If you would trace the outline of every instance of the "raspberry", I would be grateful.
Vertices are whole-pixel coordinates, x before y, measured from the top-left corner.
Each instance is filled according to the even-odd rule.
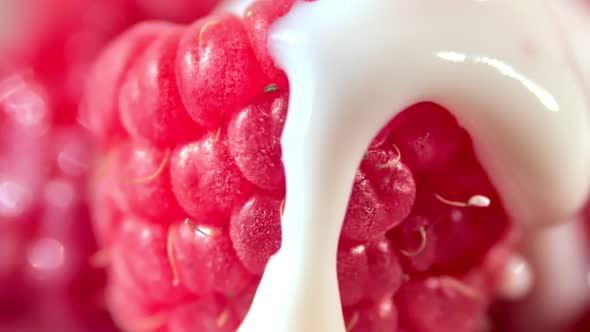
[[[21,30],[11,30],[16,36],[4,52],[0,70],[0,236],[1,245],[0,290],[2,294],[0,330],[12,330],[13,321],[27,320],[35,323],[30,328],[36,331],[57,329],[66,331],[111,330],[110,321],[99,308],[104,286],[104,275],[88,265],[90,254],[96,251],[90,232],[86,180],[91,164],[92,142],[78,123],[78,106],[89,67],[100,49],[116,34],[135,22],[145,18],[148,13],[138,8],[135,0],[40,0],[18,2],[23,7]],[[92,74],[97,82],[116,81],[115,85],[102,90],[85,102],[87,109],[81,117],[89,126],[101,131],[103,136],[116,140],[127,134],[121,123],[118,107],[122,76],[117,68]],[[111,204],[112,210],[94,209],[94,215],[103,221],[102,227],[97,223],[100,244],[111,244],[123,217],[117,207],[124,202],[136,207],[148,203],[150,199],[169,200],[154,186],[113,188],[104,185],[94,204]],[[103,59],[106,68],[118,58],[134,58],[144,51],[145,45],[162,30],[158,25],[150,25],[145,29],[139,28],[131,35],[138,41],[134,48],[114,47]],[[190,5],[191,12],[174,13],[185,9],[168,7],[167,17],[187,21],[211,9],[215,3],[211,0]],[[110,183],[119,183],[119,175],[135,180],[145,170],[132,163],[125,169],[119,169],[123,174],[109,173]],[[155,208],[139,215],[155,219],[164,214],[168,217],[173,209],[156,203]],[[108,260],[110,250],[102,250],[90,259],[94,265],[104,265]],[[144,124],[134,134],[150,137],[155,129]],[[161,72],[173,67],[174,53],[159,67]],[[4,297],[6,286],[15,287],[20,291]],[[146,59],[162,63],[159,57]],[[153,5],[164,1],[148,1]],[[140,5],[147,8],[147,0]],[[145,100],[142,106],[151,105]]]
[[[89,77],[88,86],[98,86],[103,82],[113,82],[102,89],[91,94],[87,94],[82,106],[82,115],[90,128],[103,140],[112,140],[126,135],[119,117],[118,108],[118,97],[123,78],[122,73],[127,72],[131,60],[141,54],[149,42],[153,41],[161,30],[167,28],[168,24],[138,24],[113,41],[98,59],[94,68]]]
[[[232,242],[238,256],[247,268],[253,273],[261,275],[269,258],[279,249],[281,242],[280,210],[281,203],[274,199],[268,197],[258,196],[253,196],[231,220],[230,231]]]
[[[398,320],[398,313],[392,299],[387,298],[373,303],[361,303],[356,309],[348,309],[344,311],[344,315],[346,324],[347,331],[354,332],[370,332],[393,331],[397,330]]]
[[[219,2],[215,0],[201,0],[197,2],[186,0],[62,0],[27,0],[22,2],[23,8],[33,8],[30,12],[25,13],[26,24],[21,25],[27,28],[18,31],[19,42],[9,46],[9,53],[12,58],[23,65],[32,67],[42,84],[48,88],[50,96],[49,101],[53,108],[61,110],[54,115],[57,123],[70,123],[77,118],[77,108],[89,68],[96,55],[112,38],[125,29],[138,22],[148,19],[164,19],[176,22],[188,22],[209,12]]]
[[[137,322],[158,322],[142,330],[221,331],[235,327],[246,315],[266,264],[281,245],[281,215],[286,193],[280,138],[288,108],[289,85],[283,72],[275,67],[266,45],[270,25],[291,8],[292,0],[273,2],[262,0],[251,5],[244,16],[218,15],[196,21],[188,26],[172,26],[154,22],[141,25],[122,35],[96,63],[85,97],[87,101],[110,98],[88,106],[89,118],[99,119],[92,127],[101,143],[104,174],[96,179],[93,196],[97,228],[104,252],[114,251],[108,269],[112,298],[117,300],[111,307],[120,326],[128,330],[137,330]],[[499,297],[493,280],[501,263],[490,263],[492,252],[511,251],[507,235],[514,230],[494,190],[474,153],[470,137],[447,110],[430,101],[408,107],[376,133],[357,172],[339,243],[337,269],[342,308],[350,331],[438,331],[437,321],[443,331],[460,331],[474,327],[490,302]],[[122,308],[127,296],[133,307]],[[112,79],[100,82],[102,71]],[[116,140],[104,134],[119,131]],[[117,51],[126,56],[112,58]],[[124,125],[116,125],[119,114]],[[105,119],[98,114],[104,108]]]
[[[230,297],[237,295],[250,285],[254,277],[245,269],[236,255],[229,234],[224,234],[222,230],[193,224],[186,222],[175,227],[171,240],[174,250],[174,257],[179,279],[189,290],[196,294],[208,294],[214,291]]]
[[[234,16],[229,15],[207,21],[198,21],[186,30],[181,40],[177,56],[177,77],[181,94],[187,111],[196,122],[208,128],[215,128],[221,123],[223,115],[233,113],[243,106],[258,94],[268,83],[255,57],[242,22]]]
[[[201,140],[181,146],[174,151],[171,160],[171,168],[172,188],[182,208],[192,217],[196,220],[215,225],[227,224],[227,219],[234,209],[242,204],[254,188],[243,176],[228,153],[225,141],[212,132],[211,134],[204,136]]]
[[[409,283],[402,288],[397,298],[400,315],[403,319],[402,326],[406,324],[418,332],[435,331],[445,332],[449,331],[464,332],[476,330],[477,314],[480,310],[481,301],[478,297],[478,291],[460,281],[451,277],[442,276],[428,278],[422,281]]]
[[[436,243],[437,239],[434,234],[427,219],[421,216],[413,215],[404,221],[403,224],[393,230],[389,235],[393,242],[399,245],[398,249],[408,266],[417,271],[425,271],[430,269],[434,263],[436,252]]]
[[[393,247],[391,242],[384,238],[369,244],[367,251],[369,274],[367,285],[365,292],[365,298],[374,301],[378,301],[383,298],[394,294],[401,287],[402,281],[402,268],[397,253]]]
[[[227,301],[222,298],[211,297],[199,299],[189,304],[185,304],[171,315],[168,327],[170,331],[184,332],[205,331],[231,332],[236,331],[240,322],[230,310],[226,303]]]
[[[118,0],[129,2],[136,7],[143,17],[152,18],[160,18],[168,21],[185,22],[193,20],[197,17],[204,15],[210,12],[218,2],[217,0],[200,0],[197,2],[190,0]]]
[[[433,170],[443,167],[458,150],[462,141],[464,132],[457,124],[455,119],[446,110],[439,106],[431,103],[422,103],[413,106],[411,112],[406,111],[399,114],[391,123],[392,141],[397,144],[406,163],[415,171]],[[406,123],[413,123],[415,126],[407,126]]]
[[[411,172],[404,164],[399,162],[399,155],[391,150],[378,148],[371,149],[362,163],[361,168],[356,178],[342,232],[343,236],[349,239],[360,241],[366,241],[384,234],[388,230],[396,226],[404,220],[410,213],[415,197],[416,190],[414,180]]]
[[[89,137],[76,125],[56,124],[53,119],[54,112],[47,102],[47,95],[32,75],[8,69],[0,78],[0,126],[2,134],[0,138],[0,237],[2,254],[0,266],[0,291],[3,295],[0,301],[0,330],[22,319],[36,322],[33,329],[44,330],[51,326],[59,326],[74,331],[105,327],[108,320],[96,305],[96,300],[100,294],[104,276],[90,268],[87,258],[95,249],[94,242],[89,230],[89,218],[85,196],[78,194],[84,191],[86,173],[90,166]]]
[[[236,163],[247,180],[259,187],[270,190],[280,189],[284,187],[284,173],[281,161],[281,153],[280,138],[286,115],[288,100],[288,94],[271,92],[266,94],[259,100],[252,103],[235,114],[228,123],[228,147]]]
[[[176,49],[180,36],[180,30],[170,26],[170,31],[155,39],[130,69],[123,81],[119,98],[121,116],[123,124],[132,137],[145,140],[159,146],[164,146],[193,138],[198,137],[201,131],[200,127],[191,121],[183,106],[173,75]]]
[[[274,62],[268,52],[267,46],[268,44],[268,33],[271,26],[274,21],[286,14],[293,4],[294,0],[280,0],[278,1],[265,0],[254,2],[248,9],[244,19],[246,30],[251,41],[252,46],[257,59],[261,66],[264,73],[268,76],[270,80],[276,83],[280,87],[284,87],[288,86],[288,81],[285,74],[275,66]]]
[[[170,185],[169,164],[170,150],[163,151],[152,146],[140,143],[135,145],[129,144],[122,146],[117,152],[113,162],[118,172],[117,182],[122,196],[127,206],[139,216],[143,217],[152,222],[165,224],[185,216],[175,199]]]
[[[121,262],[128,274],[122,277],[129,279],[129,283],[138,294],[146,294],[151,301],[174,302],[187,297],[187,291],[181,287],[175,287],[176,280],[168,247],[168,230],[164,227],[136,219],[128,219],[123,222],[117,241],[117,246],[113,255],[121,257]]]
[[[158,307],[153,305],[147,304],[142,302],[135,296],[129,293],[118,285],[114,284],[109,292],[108,303],[111,309],[112,314],[115,321],[120,327],[127,331],[142,331],[144,330],[158,332],[163,332],[170,315],[168,312],[158,312]]]
[[[362,244],[357,245],[348,243],[341,243],[338,251],[337,260],[337,271],[340,294],[342,305],[349,306],[356,304],[364,297],[365,289],[369,279],[369,270],[367,252],[366,246]]]

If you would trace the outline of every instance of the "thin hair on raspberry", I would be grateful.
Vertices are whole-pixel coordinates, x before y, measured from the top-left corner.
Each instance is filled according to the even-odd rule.
[[[93,169],[92,173],[91,174],[91,180],[95,181],[99,181],[100,180],[106,176],[109,168],[113,162],[114,158],[114,154],[111,152],[106,154],[106,157],[102,158],[96,158],[93,162],[94,165],[96,165]],[[98,161],[95,160],[98,159]]]
[[[219,141],[221,133],[221,127],[219,127],[216,132],[215,138],[214,141],[216,143]]]
[[[201,47],[202,45],[203,37],[206,30],[210,28],[210,27],[219,23],[219,21],[217,20],[213,20],[208,22],[200,29],[198,41],[198,46]]]
[[[428,237],[425,226],[421,226],[418,230],[419,233],[421,237],[421,242],[419,246],[416,250],[412,251],[408,251],[404,249],[400,249],[400,252],[405,256],[409,257],[413,257],[417,256],[424,251],[425,247],[426,248]]]
[[[221,313],[218,316],[216,320],[216,325],[219,329],[220,328],[224,327],[227,323],[229,319],[230,313],[230,311],[228,307],[225,307]]]
[[[207,237],[212,237],[220,235],[222,232],[222,230],[217,228],[201,226],[202,225],[197,225],[188,218],[184,219],[184,223],[192,228],[198,233],[202,236]]]
[[[166,247],[167,255],[171,268],[171,269],[173,276],[173,286],[176,286],[175,287],[179,285],[180,281],[177,268],[173,245],[173,230],[171,225],[168,229]]]
[[[478,291],[474,288],[461,281],[456,278],[449,276],[442,276],[440,279],[441,286],[445,288],[451,288],[465,296],[476,300],[480,300],[480,295]]]
[[[346,326],[346,331],[349,332],[353,330],[359,322],[360,314],[358,310],[355,310],[352,315],[351,319],[350,320]]]
[[[434,193],[435,198],[444,204],[456,207],[476,207],[485,208],[490,206],[491,200],[487,196],[481,195],[475,195],[471,196],[467,202],[454,201],[447,199],[443,197],[437,193]]]
[[[89,262],[90,266],[96,269],[103,269],[107,267],[111,264],[112,260],[112,251],[108,248],[103,249],[99,250],[89,257]]]
[[[391,168],[397,165],[401,160],[401,152],[397,146],[396,144],[392,144],[392,146],[397,156],[394,160],[388,161],[390,162],[378,164],[376,165],[377,169],[382,169]]]
[[[278,84],[274,83],[268,85],[263,89],[264,93],[274,92],[278,91]]]
[[[281,217],[284,213],[284,209],[286,201],[285,199],[282,199],[280,203],[279,209],[279,213]]]
[[[139,178],[124,179],[125,182],[129,182],[139,184],[143,184],[148,183],[154,180],[161,174],[168,163],[169,162],[170,154],[170,150],[168,147],[165,151],[165,152],[164,156],[160,164],[156,170],[150,175],[145,177]]]

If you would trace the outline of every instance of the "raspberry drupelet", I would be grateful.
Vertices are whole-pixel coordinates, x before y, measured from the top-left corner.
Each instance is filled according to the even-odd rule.
[[[151,21],[135,26],[116,39],[103,53],[95,65],[86,92],[85,115],[101,146],[101,166],[95,171],[93,196],[94,222],[104,257],[109,257],[109,307],[120,327],[130,331],[235,331],[246,314],[267,261],[281,246],[281,216],[286,197],[280,138],[288,109],[289,87],[286,75],[274,64],[267,47],[268,32],[273,22],[288,12],[294,0],[255,1],[242,16],[216,14],[183,26]],[[511,251],[516,227],[508,220],[498,196],[475,155],[469,136],[449,112],[431,101],[410,106],[377,133],[358,168],[341,236],[337,267],[343,313],[348,331],[361,332],[396,331],[472,331],[486,323],[486,307],[499,296],[496,281],[503,260],[491,254],[497,250]]]

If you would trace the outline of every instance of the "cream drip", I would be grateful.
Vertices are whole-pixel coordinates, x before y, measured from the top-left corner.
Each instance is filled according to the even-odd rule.
[[[563,222],[576,212],[586,198],[590,181],[590,120],[579,68],[563,45],[568,45],[553,21],[550,9],[542,1],[476,0],[446,1],[321,0],[313,3],[298,2],[290,13],[275,26],[270,38],[270,46],[277,62],[288,73],[291,89],[289,112],[282,140],[287,183],[287,201],[282,222],[283,246],[268,264],[253,305],[240,331],[345,331],[340,309],[336,276],[336,253],[339,234],[355,172],[366,147],[379,128],[400,111],[416,102],[432,100],[451,110],[472,136],[477,154],[501,196],[510,216],[527,227]]]

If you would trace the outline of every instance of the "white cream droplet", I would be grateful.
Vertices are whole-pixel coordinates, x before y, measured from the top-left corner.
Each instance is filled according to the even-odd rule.
[[[520,300],[529,294],[533,286],[534,280],[533,272],[530,265],[524,257],[518,254],[514,254],[509,257],[503,272],[499,287],[499,291],[504,298],[508,300]]]

